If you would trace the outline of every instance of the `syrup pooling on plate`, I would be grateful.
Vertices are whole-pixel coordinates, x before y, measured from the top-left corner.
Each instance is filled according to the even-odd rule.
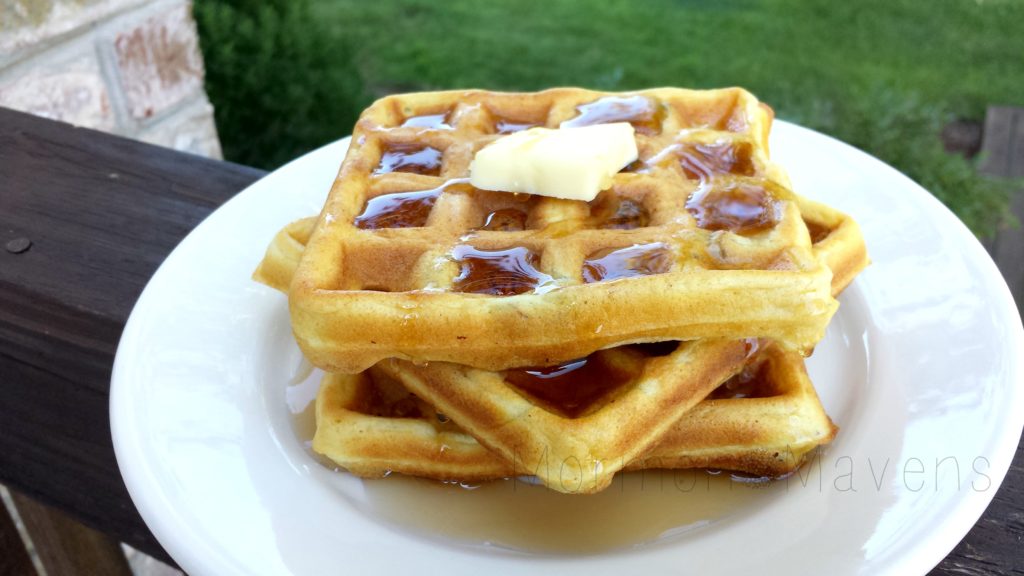
[[[786,482],[763,483],[737,482],[728,474],[689,469],[685,470],[644,470],[617,474],[610,488],[597,494],[583,496],[562,494],[517,478],[467,485],[454,482],[445,483],[394,474],[387,478],[363,481],[361,485],[369,517],[413,534],[450,544],[454,543],[479,547],[480,552],[494,552],[494,548],[545,554],[590,554],[619,550],[627,551],[639,545],[669,541],[681,543],[720,521],[736,515],[755,513],[785,494]]]
[[[661,124],[665,117],[665,111],[663,106],[650,98],[639,95],[632,96],[610,96],[601,98],[590,103],[577,106],[578,115],[573,118],[562,123],[561,127],[577,127],[618,122],[629,122],[634,128],[637,133],[648,135],[658,134],[661,130]]]
[[[403,172],[434,176],[439,175],[442,157],[441,151],[431,147],[421,147],[413,145],[394,145],[385,149],[379,164],[373,173],[378,175],[393,172]]]
[[[553,278],[538,269],[540,258],[538,254],[524,247],[515,247],[503,250],[481,250],[469,245],[458,245],[452,251],[452,258],[461,265],[461,272],[453,281],[453,289],[460,292],[507,296],[525,293],[552,286]]]
[[[615,249],[603,249],[588,256],[583,265],[582,274],[584,282],[588,283],[625,278],[666,273],[672,267],[672,252],[665,243],[654,242]]]
[[[491,231],[521,231],[525,229],[528,213],[514,208],[504,208],[492,212],[487,215],[481,229]]]
[[[360,214],[354,220],[356,227],[363,229],[398,228],[421,227],[425,226],[430,213],[442,189],[442,187],[428,190],[384,194],[370,199]]]
[[[751,147],[749,143],[716,142],[707,144],[699,143],[689,143],[680,147],[676,152],[680,159],[681,166],[688,177],[692,179],[705,179],[722,174],[733,174],[750,176],[754,174],[754,168],[751,158]]]
[[[530,395],[545,402],[572,419],[583,413],[595,402],[609,393],[630,381],[635,374],[635,366],[627,366],[622,363],[610,362],[608,353],[599,352],[582,359],[575,360],[551,367],[518,369],[505,372],[506,381]]]
[[[705,185],[693,193],[687,200],[686,207],[696,220],[699,227],[708,230],[725,230],[740,234],[751,234],[767,230],[776,224],[778,217],[778,201],[762,186],[743,182],[712,186]]]

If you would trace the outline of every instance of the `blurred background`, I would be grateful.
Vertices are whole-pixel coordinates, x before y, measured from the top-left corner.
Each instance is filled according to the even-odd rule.
[[[404,0],[196,0],[194,8],[206,70],[206,85],[226,159],[269,169],[350,132],[359,111],[375,98],[394,92],[473,87],[500,90],[535,90],[558,85],[575,85],[603,90],[626,90],[657,86],[702,87],[745,86],[776,110],[777,116],[825,132],[871,153],[909,175],[949,205],[978,235],[989,236],[1011,220],[1005,207],[1014,183],[980,177],[978,168],[983,119],[989,105],[1024,105],[1024,2],[1017,0],[864,0],[856,2],[817,0],[624,1],[526,0],[504,2]]]

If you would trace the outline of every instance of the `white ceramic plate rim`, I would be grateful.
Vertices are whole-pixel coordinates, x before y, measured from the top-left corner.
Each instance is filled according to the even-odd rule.
[[[218,222],[223,215],[241,209],[257,188],[281,187],[315,157],[338,153],[345,142],[332,144],[298,159],[256,183],[225,204],[198,226],[165,261],[145,289],[127,323],[115,361],[111,390],[111,427],[118,463],[133,500],[145,520],[163,546],[189,573],[229,573],[236,568],[228,559],[245,551],[225,549],[214,534],[200,533],[187,524],[177,510],[188,503],[174,501],[162,487],[167,471],[139,432],[147,424],[134,413],[140,400],[137,381],[133,381],[133,366],[141,361],[146,342],[141,341],[143,317],[161,313],[157,287],[168,281],[170,264],[180,259],[188,246],[202,236],[217,235]],[[1011,356],[1003,359],[1007,364],[1004,372],[1008,406],[1000,407],[1004,416],[995,422],[988,439],[992,466],[988,471],[994,488],[984,492],[968,492],[948,502],[939,522],[918,528],[918,538],[901,546],[883,564],[885,573],[923,573],[932,567],[952,549],[980,517],[1006,473],[1024,425],[1024,376],[1019,358]],[[1015,304],[996,266],[970,232],[936,199],[907,178],[853,148],[825,136],[784,122],[778,122],[772,139],[803,140],[835,149],[857,162],[868,162],[895,182],[899,182],[921,211],[945,230],[946,238],[954,238],[981,276],[980,283],[995,292],[987,308],[1007,324],[999,326],[1008,336],[1003,350],[1024,351],[1024,334]],[[578,567],[601,568],[601,572],[643,567],[645,556],[625,555],[576,559]],[[474,554],[461,569],[487,567],[493,559],[502,570],[513,568],[506,555]],[[523,563],[530,571],[561,571],[567,565],[557,560]],[[432,553],[433,545],[409,546],[417,551],[408,558],[409,565],[419,565]],[[452,548],[436,547],[439,560],[452,553]],[[798,166],[789,162],[799,192]]]

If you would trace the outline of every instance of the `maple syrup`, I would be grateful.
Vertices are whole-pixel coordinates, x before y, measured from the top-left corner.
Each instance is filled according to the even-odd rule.
[[[551,285],[553,281],[552,277],[538,270],[540,255],[524,247],[515,247],[503,250],[481,250],[469,245],[459,245],[453,249],[452,256],[461,266],[461,272],[453,281],[453,289],[462,292],[507,296],[530,292]]]
[[[596,227],[603,229],[634,229],[648,226],[650,221],[649,213],[642,203],[633,199],[616,197],[605,203],[595,211]]]
[[[731,174],[751,176],[755,172],[751,157],[751,146],[747,143],[735,144],[727,142],[720,142],[711,144],[689,143],[679,148],[676,153],[680,158],[681,165],[687,176],[692,179],[705,179],[722,174]]]
[[[401,125],[401,127],[413,127],[438,130],[451,130],[452,126],[447,122],[447,113],[439,114],[414,116],[406,119]]]
[[[521,231],[525,229],[528,213],[514,208],[506,208],[494,211],[488,214],[481,229],[492,231]]]
[[[804,222],[808,230],[812,244],[817,244],[829,236],[832,230],[828,226],[805,220]]]
[[[739,234],[751,234],[763,231],[774,226],[777,220],[777,202],[763,186],[746,183],[732,183],[724,186],[706,187],[693,193],[686,202],[686,208],[695,218],[699,227],[708,230],[726,230]]]
[[[440,174],[442,155],[441,151],[429,146],[423,147],[412,145],[395,145],[386,149],[383,154],[380,163],[373,173],[378,175],[393,172],[404,172],[432,176],[436,176]]]
[[[379,370],[372,368],[362,376],[358,393],[359,400],[351,409],[368,415],[391,418],[408,418],[425,420],[441,431],[461,431],[449,418],[434,409],[426,402],[407,390],[401,383]]]
[[[486,548],[501,548],[533,553],[564,554],[590,554],[639,546],[668,539],[683,538],[689,533],[706,529],[718,522],[765,506],[786,492],[786,482],[751,482],[726,473],[692,469],[680,470],[653,469],[618,473],[608,489],[593,495],[562,494],[519,477],[476,484],[446,483],[397,475],[375,480],[364,480],[362,484],[366,512],[370,517],[406,531],[447,542]]]
[[[707,398],[712,399],[759,398],[771,396],[776,388],[771,378],[770,367],[768,361],[762,361],[745,368],[737,374],[716,388]]]
[[[421,227],[425,226],[430,213],[443,188],[438,188],[427,190],[384,194],[370,199],[361,213],[354,220],[356,227],[364,229],[398,228]]]
[[[669,248],[666,244],[659,242],[654,242],[615,249],[603,249],[588,256],[583,265],[582,274],[584,282],[589,283],[625,278],[666,273],[672,266],[672,256]]]
[[[509,134],[540,126],[538,123],[518,123],[502,120],[501,120],[496,123],[496,129],[499,134]]]
[[[599,99],[590,103],[577,106],[578,115],[573,118],[562,123],[560,127],[577,127],[618,122],[629,122],[637,133],[648,135],[658,134],[661,130],[661,125],[666,113],[664,107],[659,103],[647,97],[639,95],[632,96],[610,96]]]
[[[514,369],[505,372],[505,379],[515,387],[554,408],[566,416],[572,418],[578,417],[597,401],[614,390],[628,383],[636,372],[636,367],[608,362],[608,352],[597,352],[587,357],[550,367]]]

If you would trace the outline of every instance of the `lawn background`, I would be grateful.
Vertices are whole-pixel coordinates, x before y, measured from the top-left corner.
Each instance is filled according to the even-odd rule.
[[[955,211],[977,233],[988,236],[1002,222],[1011,185],[979,177],[975,160],[944,152],[939,133],[953,119],[982,120],[988,104],[1024,105],[1024,0],[910,0],[835,2],[816,0],[633,1],[537,0],[508,1],[196,0],[195,8],[207,70],[207,85],[227,159],[270,169],[319,145],[349,133],[359,111],[374,98],[391,92],[473,87],[501,90],[534,90],[557,85],[576,85],[605,90],[628,90],[654,86],[711,87],[738,85],[749,89],[774,108],[778,116],[836,136],[888,162],[921,183]]]

